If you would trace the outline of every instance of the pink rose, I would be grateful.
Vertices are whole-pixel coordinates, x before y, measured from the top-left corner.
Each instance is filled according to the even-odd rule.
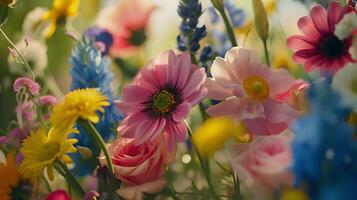
[[[135,145],[135,139],[131,138],[119,138],[107,147],[113,163],[116,178],[120,179],[125,185],[125,187],[117,190],[118,195],[126,199],[143,199],[143,192],[148,193],[155,193],[160,192],[167,182],[161,179],[166,166],[172,163],[175,157],[176,149],[168,151],[166,142],[164,141],[163,137],[159,137],[158,139],[144,143],[140,145]],[[100,157],[100,162],[104,165],[106,165],[106,161],[104,157]]]
[[[290,137],[279,135],[273,135],[275,136],[257,137],[247,149],[231,162],[232,167],[236,172],[239,178],[248,185],[251,186],[257,182],[269,189],[273,189],[285,184],[290,184],[291,177],[289,172],[287,169],[291,163],[291,159],[290,144],[291,140]],[[236,148],[239,148],[238,144]]]

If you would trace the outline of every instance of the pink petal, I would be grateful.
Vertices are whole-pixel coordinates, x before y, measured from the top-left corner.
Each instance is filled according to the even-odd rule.
[[[168,82],[168,69],[167,65],[157,65],[156,67],[155,74],[158,82],[161,87],[167,84]]]
[[[148,83],[152,85],[153,88],[154,86],[157,90],[160,89],[162,85],[161,85],[159,80],[157,76],[156,75],[157,66],[156,65],[154,69],[145,68],[145,67],[141,69],[140,73],[142,78]]]
[[[240,116],[241,113],[246,106],[246,104],[242,99],[238,98],[232,98],[228,99],[219,103],[208,108],[206,111],[209,115],[214,117],[221,116],[234,116],[232,117]]]
[[[156,118],[158,119],[147,120],[147,122],[145,123],[141,123],[141,125],[137,127],[136,134],[136,145],[139,145],[151,140],[155,139],[162,131],[166,124],[166,120],[163,118]]]
[[[152,95],[152,93],[144,88],[138,85],[128,85],[123,88],[123,94],[124,102],[137,103],[147,102]]]
[[[167,132],[171,135],[168,137],[173,137],[179,142],[184,142],[187,138],[187,128],[185,122],[176,123],[174,122],[170,122],[168,123],[167,123],[165,128],[165,132]]]
[[[192,107],[197,104],[207,96],[207,88],[203,87],[202,88],[193,93],[188,97],[185,98],[184,101],[189,102],[191,103],[191,107]]]
[[[320,55],[316,55],[316,56],[311,57],[305,62],[304,66],[304,70],[308,72],[313,70],[316,66],[317,68],[316,63],[318,63],[320,61],[326,59]]]
[[[313,23],[314,21],[315,26],[319,31],[320,33],[324,35],[328,33],[329,33],[329,29],[327,17],[327,13],[325,9],[320,5],[316,5],[311,9],[310,13]]]
[[[206,76],[205,69],[201,67],[201,68],[198,69],[194,71],[190,78],[183,89],[182,93],[183,93],[184,98],[190,95],[194,92],[198,90],[202,85],[205,81],[206,80]]]
[[[143,104],[133,103],[119,101],[115,101],[115,104],[118,109],[119,110],[127,114],[134,113],[138,112],[146,108],[147,107]]]
[[[142,124],[148,123],[151,120],[145,115],[147,114],[139,112],[141,113],[135,113],[133,114],[128,116],[123,120],[118,128],[118,132],[124,137],[132,138],[134,135],[138,126],[139,126]]]
[[[234,87],[228,88],[226,88],[219,84],[213,80],[209,78],[207,78],[205,83],[205,87],[207,87],[208,92],[206,97],[217,100],[222,100],[232,96],[234,96],[233,91],[234,91]]]
[[[264,110],[265,116],[270,122],[274,123],[278,123],[282,122],[289,123],[294,120],[297,116],[297,111],[288,105],[284,103],[271,99],[270,99],[264,102]]]
[[[241,80],[242,80],[248,76],[253,72],[254,72],[257,67],[261,67],[260,60],[258,54],[256,50],[243,48],[233,47],[226,56],[229,61],[229,62],[233,62],[233,67],[235,72],[239,78]]]
[[[276,135],[287,129],[288,125],[285,123],[279,123],[275,124],[270,122],[268,119],[261,118],[257,118],[255,119],[247,119],[243,121],[245,125],[249,131],[256,135]]]
[[[270,94],[273,95],[283,92],[289,89],[293,86],[295,80],[293,76],[291,76],[289,72],[285,69],[278,69],[278,70],[271,72],[269,78],[268,78],[270,89]]]
[[[191,108],[191,104],[186,102],[184,102],[177,106],[172,114],[172,116],[173,120],[177,122],[181,122],[186,118],[187,118],[188,115]]]
[[[305,17],[301,17],[298,21],[297,24],[299,28],[305,35],[308,40],[308,41],[313,42],[318,41],[321,36],[321,35],[317,29],[314,23],[311,19],[311,18],[307,16],[303,16]]]
[[[176,80],[177,78],[176,86],[181,89],[185,87],[184,86],[190,74],[191,66],[190,54],[187,52],[186,52],[182,54],[175,65],[175,67],[178,73],[174,76],[177,76]]]
[[[216,81],[219,83],[225,83],[238,82],[239,80],[239,79],[236,74],[232,71],[233,69],[223,58],[217,57],[216,58],[213,62],[211,69],[211,73],[215,81]]]
[[[341,10],[342,12],[342,10],[338,2],[332,1],[331,1],[328,7],[328,13],[327,15],[328,19],[328,23],[330,31],[330,32],[334,32],[335,28],[335,26],[340,20],[342,16]]]
[[[311,42],[309,40],[308,36],[295,35],[290,37],[287,40],[287,46],[295,51],[297,51],[305,49],[311,49],[315,48],[314,44]]]
[[[312,56],[316,56],[314,55],[320,54],[318,53],[320,52],[315,49],[302,49],[304,50],[300,50],[294,53],[296,54],[293,54],[299,57],[307,59],[311,57]]]

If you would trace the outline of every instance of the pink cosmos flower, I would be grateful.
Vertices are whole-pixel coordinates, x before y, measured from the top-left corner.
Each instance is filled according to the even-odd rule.
[[[232,160],[231,164],[233,169],[237,172],[239,178],[243,181],[249,186],[251,186],[256,183],[259,183],[268,188],[276,189],[282,185],[287,185],[291,184],[291,175],[288,171],[288,168],[291,162],[291,157],[290,144],[291,140],[290,137],[279,135],[270,136],[258,137],[249,145],[248,149],[244,152],[239,154],[239,156]],[[239,145],[236,146],[239,148]]]
[[[162,53],[156,58],[143,67],[134,80],[132,84],[123,87],[123,100],[117,103],[118,108],[128,115],[120,124],[118,131],[123,137],[136,138],[137,145],[148,141],[152,141],[156,138],[163,132],[170,148],[174,146],[174,141],[183,142],[187,137],[187,128],[184,120],[187,116],[191,108],[206,96],[207,90],[203,85],[205,81],[206,77],[204,68],[199,68],[191,63],[190,57],[189,53],[176,54],[171,49]]]
[[[334,34],[335,26],[343,17],[346,13],[353,12],[353,8],[349,6],[341,7],[338,2],[332,1],[330,2],[327,12],[321,5],[315,5],[310,12],[310,16],[305,16],[299,19],[298,26],[303,35],[295,35],[288,38],[287,43],[288,47],[294,51],[293,59],[298,63],[303,64],[306,71],[310,71],[316,68],[320,68],[323,72],[331,72],[335,73],[347,63],[352,61],[351,55],[348,51],[352,43],[352,36],[348,37],[343,40],[341,40]]]
[[[176,154],[176,149],[173,149],[171,152],[167,150],[167,145],[163,137],[158,138],[152,141],[137,145],[134,138],[124,138],[120,137],[107,147],[113,163],[115,176],[125,184],[125,187],[118,190],[117,193],[125,199],[142,199],[143,195],[142,193],[157,193],[163,188],[166,183],[166,180],[161,179],[165,169],[165,167],[173,162]],[[106,166],[106,161],[104,157],[100,157],[99,159],[102,164]]]
[[[21,77],[16,79],[13,85],[13,90],[16,92],[21,92],[19,91],[23,88],[27,90],[26,91],[30,92],[32,95],[36,95],[39,94],[40,89],[40,85],[31,79],[26,77]]]
[[[223,101],[207,109],[207,113],[212,116],[231,116],[243,121],[244,124],[251,133],[258,135],[265,135],[278,134],[287,128],[289,123],[296,118],[297,112],[292,107],[276,98],[276,95],[280,94],[290,89],[293,85],[295,79],[284,69],[274,70],[270,70],[266,65],[260,64],[258,55],[255,50],[234,47],[225,54],[225,59],[218,57],[214,60],[211,70],[213,78],[206,80],[206,86],[208,90],[208,98],[209,98]]]
[[[139,48],[146,40],[146,31],[151,14],[155,7],[148,3],[144,0],[125,0],[121,1],[118,1],[118,3],[105,9],[100,13],[96,24],[99,27],[107,29],[113,36],[113,44],[110,50],[112,55],[117,56],[121,56],[136,52]]]

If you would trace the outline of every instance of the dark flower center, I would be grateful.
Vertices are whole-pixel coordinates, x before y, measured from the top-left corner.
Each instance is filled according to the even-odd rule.
[[[165,90],[163,90],[154,95],[153,102],[153,109],[157,112],[161,114],[165,114],[171,111],[172,108],[175,104],[175,96],[171,93]]]
[[[139,46],[143,44],[146,40],[147,38],[146,33],[144,28],[140,29],[134,30],[131,32],[131,36],[129,40],[131,44],[135,46]]]
[[[322,46],[322,50],[328,58],[329,57],[338,57],[342,55],[344,51],[344,45],[343,41],[339,40],[335,35],[331,35],[333,36],[330,36],[326,39],[323,41]]]

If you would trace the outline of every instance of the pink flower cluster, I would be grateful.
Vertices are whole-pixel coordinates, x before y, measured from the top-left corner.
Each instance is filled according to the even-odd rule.
[[[16,92],[20,92],[21,89],[26,89],[30,94],[35,95],[39,94],[40,89],[40,85],[38,83],[31,79],[26,77],[21,77],[16,79],[13,85],[13,90]]]

